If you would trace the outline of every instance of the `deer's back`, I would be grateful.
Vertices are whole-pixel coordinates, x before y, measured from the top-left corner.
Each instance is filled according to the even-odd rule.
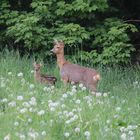
[[[76,82],[80,82],[84,83],[82,82],[88,82],[86,81],[91,82],[92,82],[93,78],[93,76],[97,74],[98,72],[96,70],[89,68],[81,66],[76,64],[71,63],[67,63],[63,65],[61,70],[60,73],[62,78],[64,77],[68,77],[69,82],[70,81]]]

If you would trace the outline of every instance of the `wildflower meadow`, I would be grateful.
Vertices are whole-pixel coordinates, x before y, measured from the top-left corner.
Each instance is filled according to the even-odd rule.
[[[34,79],[33,62],[33,58],[19,57],[16,53],[2,54],[1,52],[0,59],[0,140],[139,140],[140,138],[140,66],[131,66],[126,68],[114,67],[96,67],[101,74],[101,80],[98,84],[97,92],[89,92],[82,84],[76,85],[72,83],[66,88],[60,80],[59,71],[56,65],[45,64],[42,70],[42,73],[47,73],[55,75],[58,79],[56,85],[50,86],[36,82]]]

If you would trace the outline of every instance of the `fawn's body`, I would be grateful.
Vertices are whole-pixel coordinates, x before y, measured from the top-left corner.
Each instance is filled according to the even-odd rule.
[[[56,41],[55,44],[54,48],[51,50],[56,54],[57,58],[57,63],[60,69],[60,74],[62,79],[65,85],[68,82],[81,83],[88,88],[93,91],[96,91],[97,82],[99,81],[100,77],[99,73],[95,70],[90,68],[85,67],[75,64],[69,62],[65,60],[64,55],[64,46],[63,42],[60,42]]]
[[[48,75],[41,74],[41,73],[40,69],[42,65],[40,64],[35,63],[33,64],[34,66],[34,76],[35,80],[41,83],[45,84],[54,85],[57,80],[56,77]]]

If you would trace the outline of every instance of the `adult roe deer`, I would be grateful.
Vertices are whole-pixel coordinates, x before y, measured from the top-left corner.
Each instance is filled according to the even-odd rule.
[[[96,87],[98,82],[100,79],[100,74],[94,69],[89,68],[81,66],[76,64],[70,63],[70,62],[65,60],[64,55],[64,43],[61,41],[55,41],[54,44],[54,48],[50,51],[56,54],[57,59],[57,63],[59,67],[60,71],[60,75],[62,80],[64,84],[67,84],[68,82],[81,83],[86,87],[92,91],[96,91]]]
[[[35,62],[33,63],[34,69],[34,76],[35,80],[41,83],[45,84],[54,85],[57,80],[56,76],[55,78],[54,76],[41,74],[41,71],[40,70],[42,66],[42,64],[39,64]]]

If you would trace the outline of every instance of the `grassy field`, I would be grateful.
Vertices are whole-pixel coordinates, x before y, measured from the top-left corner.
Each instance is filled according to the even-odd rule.
[[[34,81],[33,72],[32,59],[22,58],[13,53],[5,54],[0,54],[0,140],[74,140],[140,140],[140,67],[130,67],[122,69],[117,67],[111,68],[98,68],[102,76],[102,79],[99,84],[97,93],[92,93],[88,91],[81,85],[70,85],[66,91],[65,89],[60,81],[59,72],[56,66],[43,66],[42,72],[57,75],[58,81],[55,87],[49,87],[46,85],[42,85]]]

